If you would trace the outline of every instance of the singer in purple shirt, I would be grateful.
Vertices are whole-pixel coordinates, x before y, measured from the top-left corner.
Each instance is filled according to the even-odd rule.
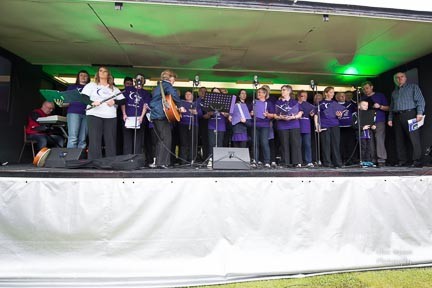
[[[207,113],[203,114],[203,118],[208,120],[208,135],[210,151],[210,154],[213,155],[213,147],[222,147],[223,145],[226,128],[226,123],[229,113],[221,112],[208,111]],[[221,93],[220,89],[214,88],[210,91],[213,93]],[[217,143],[216,140],[216,133],[217,135]]]
[[[73,102],[69,103],[64,103],[62,107],[68,107],[67,114],[68,135],[67,148],[86,148],[87,145],[86,140],[88,132],[87,119],[85,111],[86,107],[86,104],[79,102]],[[90,76],[88,72],[84,70],[80,70],[77,75],[75,84],[68,87],[67,90],[72,90],[77,89],[80,93],[84,86],[90,82]]]
[[[300,129],[302,148],[302,159],[306,167],[314,167],[312,162],[311,129],[310,117],[313,112],[312,110],[311,113],[303,113],[299,121],[300,123]],[[298,103],[303,107],[307,102],[307,98],[308,96],[307,91],[302,90],[298,94]]]
[[[387,100],[384,94],[379,92],[374,92],[374,86],[369,80],[361,84],[364,94],[361,99],[368,101],[368,109],[374,109],[376,112],[376,129],[372,130],[374,137],[371,139],[376,143],[373,143],[373,160],[376,164],[380,165],[384,165],[387,158],[387,154],[385,144],[385,139],[386,113],[390,108]]]
[[[185,92],[185,100],[181,100],[181,107],[184,107],[186,111],[182,113],[182,117],[179,123],[180,147],[180,156],[182,164],[186,164],[190,162],[196,158],[198,137],[198,119],[202,116],[202,112],[201,108],[197,105],[197,101],[193,101],[193,93],[190,89]]]
[[[253,149],[254,159],[252,165],[256,167],[256,163],[260,158],[260,152],[263,156],[264,165],[266,168],[270,168],[270,153],[269,140],[270,122],[274,117],[274,105],[266,99],[268,98],[268,91],[264,88],[259,88],[257,92],[257,99],[252,111],[250,115],[255,117],[255,125],[254,129],[256,133],[254,137],[257,143],[253,143],[254,148]],[[258,102],[264,103],[265,109],[261,112],[257,108]],[[256,111],[257,115],[254,115],[254,110]],[[257,114],[262,113],[262,116]]]
[[[332,162],[335,168],[342,168],[342,161],[340,153],[340,131],[338,118],[342,117],[342,111],[333,111],[331,109],[334,95],[334,87],[326,87],[324,90],[324,100],[319,103],[319,115],[314,115],[315,125],[318,133],[320,133],[322,156],[322,163],[324,167],[330,167]],[[329,111],[325,110],[329,109]]]
[[[134,82],[134,86],[127,86],[123,92],[127,102],[121,106],[123,125],[123,154],[134,154],[143,152],[143,148],[145,124],[144,118],[148,109],[148,105],[151,99],[151,93],[143,89],[143,87],[146,81],[143,75],[139,74],[135,76]]]
[[[277,128],[281,144],[282,156],[282,160],[287,167],[301,167],[302,160],[301,151],[301,144],[300,123],[299,119],[301,119],[303,112],[297,100],[291,98],[292,88],[290,85],[283,85],[281,88],[281,94],[282,96],[280,100],[276,101],[275,118],[277,121]]]

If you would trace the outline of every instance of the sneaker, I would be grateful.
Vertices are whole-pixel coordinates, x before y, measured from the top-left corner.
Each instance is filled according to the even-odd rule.
[[[277,166],[276,162],[271,162],[271,167],[273,168],[277,168]]]
[[[296,168],[301,168],[302,167],[300,163],[298,164],[294,164],[293,167]]]
[[[212,159],[210,159],[207,164],[207,168],[212,168]]]
[[[266,168],[271,168],[270,164],[267,163],[263,166]]]
[[[150,165],[149,163],[149,168],[156,168],[157,167],[155,163],[151,163]]]
[[[264,164],[260,161],[258,161],[257,165],[260,166],[262,166]]]
[[[251,168],[257,168],[257,166],[256,162],[252,161],[250,165]]]
[[[313,168],[314,166],[314,164],[313,163],[310,163],[306,164],[306,167],[309,168]]]

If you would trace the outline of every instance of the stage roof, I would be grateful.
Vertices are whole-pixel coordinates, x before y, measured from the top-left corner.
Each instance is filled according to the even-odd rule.
[[[299,1],[122,1],[122,10],[116,10],[114,1],[46,0],[2,0],[0,4],[0,46],[35,64],[42,65],[44,70],[51,75],[72,75],[85,67],[92,75],[96,70],[96,65],[101,64],[112,66],[115,77],[132,76],[139,71],[148,77],[156,78],[164,68],[172,68],[179,74],[179,78],[192,80],[195,74],[199,74],[202,80],[244,83],[252,82],[253,75],[259,75],[261,82],[275,83],[306,84],[312,79],[323,85],[355,85],[368,78],[372,77],[432,52],[432,13],[428,11],[414,11]]]

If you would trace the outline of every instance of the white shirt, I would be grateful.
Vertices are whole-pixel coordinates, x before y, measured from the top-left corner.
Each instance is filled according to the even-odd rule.
[[[119,93],[114,99],[116,100],[120,100],[125,98],[118,88],[114,87],[110,90],[109,85],[103,85],[92,82],[86,85],[82,90],[81,93],[89,96],[92,102],[96,101],[100,102]],[[110,107],[106,102],[101,104],[101,105],[86,111],[86,115],[96,116],[102,118],[116,118],[117,114],[117,109],[115,105]]]

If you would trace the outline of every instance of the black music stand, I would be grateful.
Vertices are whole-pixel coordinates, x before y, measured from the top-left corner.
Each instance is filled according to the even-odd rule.
[[[216,140],[215,147],[218,147],[218,140],[217,136],[218,128],[218,117],[221,112],[232,113],[236,99],[235,95],[224,94],[220,93],[206,93],[203,101],[201,105],[203,110],[206,112],[212,111],[215,112],[216,127],[215,131],[215,136]],[[212,157],[213,153],[210,154],[207,160]]]

